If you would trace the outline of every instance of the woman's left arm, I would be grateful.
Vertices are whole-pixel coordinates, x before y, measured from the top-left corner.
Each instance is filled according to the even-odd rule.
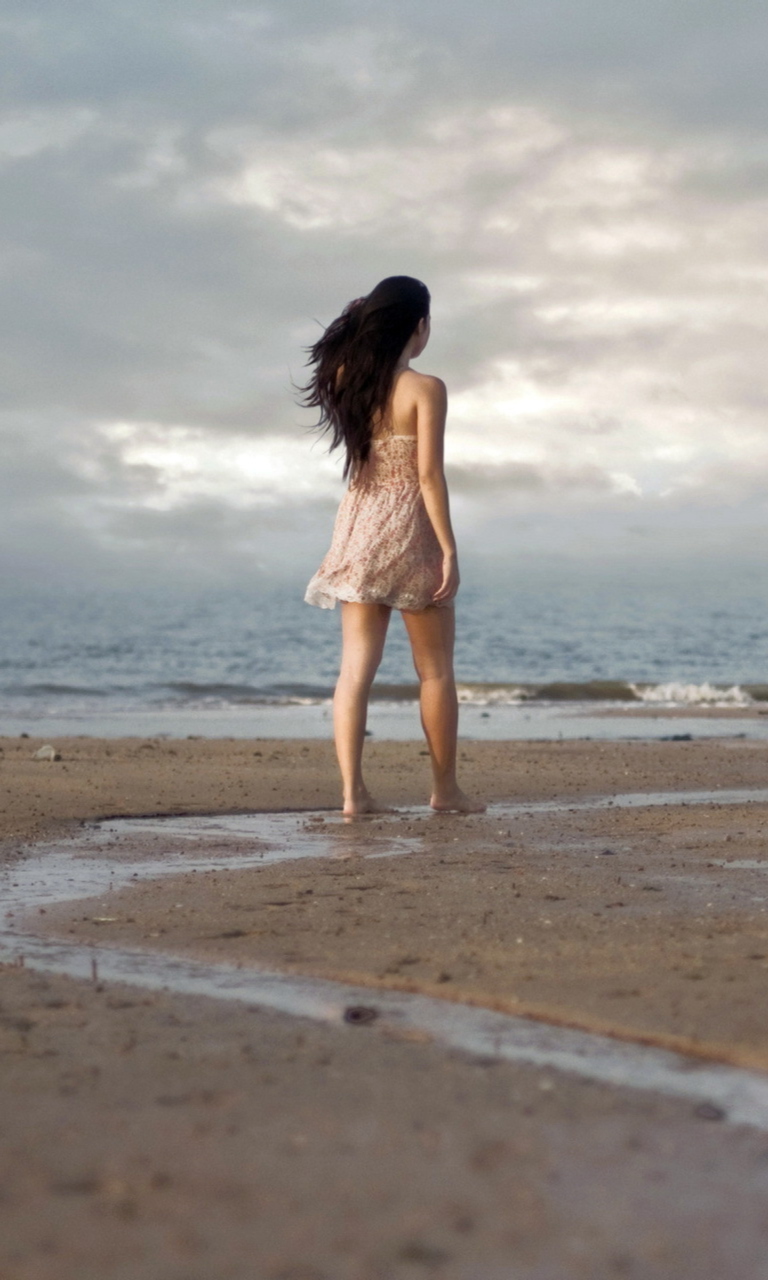
[[[420,374],[417,395],[417,445],[419,482],[426,509],[443,554],[443,576],[440,586],[433,596],[434,603],[445,603],[456,595],[460,583],[456,544],[451,523],[448,491],[444,471],[444,437],[447,412],[447,395],[445,384],[438,378]]]

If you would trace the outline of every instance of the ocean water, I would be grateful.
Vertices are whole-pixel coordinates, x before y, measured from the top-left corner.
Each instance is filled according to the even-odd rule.
[[[0,732],[84,731],[131,732],[150,716],[154,731],[239,732],[255,710],[299,733],[312,708],[327,709],[338,667],[339,611],[314,610],[302,602],[302,583],[278,585],[265,580],[248,591],[241,586],[201,590],[39,589],[6,593],[0,602]],[[457,674],[462,702],[486,718],[504,706],[534,712],[547,707],[646,703],[652,706],[751,705],[768,699],[768,625],[763,584],[750,575],[678,576],[540,568],[510,575],[506,581],[471,579],[463,586],[457,605]],[[378,718],[414,702],[417,690],[402,620],[394,613],[375,693]]]

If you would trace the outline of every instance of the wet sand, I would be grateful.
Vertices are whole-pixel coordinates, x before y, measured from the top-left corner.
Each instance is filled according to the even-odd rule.
[[[690,1104],[503,1063],[482,1063],[423,1041],[398,1041],[374,1027],[328,1027],[197,998],[158,995],[5,968],[0,1023],[3,1113],[0,1137],[6,1279],[261,1276],[276,1280],[355,1280],[432,1275],[480,1280],[514,1276],[768,1277],[763,1232],[768,1174],[766,1137],[696,1114]],[[523,813],[507,807],[469,818],[406,812],[348,825],[322,813],[335,857],[248,869],[177,875],[36,915],[35,929],[70,939],[144,948],[428,993],[761,1068],[768,1066],[768,1021],[763,1010],[768,944],[765,881],[768,804],[693,805],[615,810],[575,807],[580,799],[619,793],[765,787],[768,744],[733,740],[718,743],[463,743],[464,784],[499,804],[562,800],[560,810]],[[288,808],[323,809],[336,803],[335,768],[328,743],[64,739],[59,763],[31,762],[38,741],[3,740],[0,777],[9,798],[0,831],[10,866],[31,840],[66,838],[80,822],[117,814],[229,812]],[[377,743],[369,747],[370,782],[386,803],[422,804],[428,775],[421,744]],[[395,835],[411,842],[404,857],[372,858]]]
[[[767,804],[729,804],[721,807],[678,805],[632,810],[578,810],[466,818],[401,816],[351,826],[323,820],[330,857],[241,869],[227,866],[228,849],[218,845],[222,867],[142,881],[104,897],[47,909],[36,930],[100,946],[142,947],[219,962],[258,966],[375,987],[417,991],[751,1067],[768,1068],[768,1026],[763,1007],[768,963]],[[116,861],[137,850],[135,837],[123,833],[108,852]],[[405,856],[386,857],[393,842],[408,842]],[[169,841],[183,867],[183,842]],[[146,851],[157,853],[157,834]]]
[[[467,1057],[427,1043],[393,1039],[370,1027],[330,1028],[230,1004],[97,986],[17,971],[4,974],[2,1026],[3,1113],[0,1164],[3,1280],[411,1280],[430,1275],[452,1280],[588,1280],[632,1276],[653,1280],[763,1280],[766,1274],[764,1234],[768,1147],[765,1133],[725,1126],[685,1103],[643,1092],[597,1086],[572,1076]]]
[[[0,738],[0,782],[4,798],[0,814],[0,845],[6,852],[80,821],[118,815],[336,809],[340,799],[332,743],[320,740],[76,738]],[[467,790],[481,794],[489,801],[507,803],[637,791],[760,786],[768,780],[768,743],[738,739],[738,708],[733,739],[685,742],[535,742],[493,741],[460,743],[460,779]],[[424,805],[430,792],[427,753],[421,742],[371,742],[365,747],[369,785],[383,804],[401,806]],[[58,763],[33,762],[33,753],[45,742],[52,742],[63,757]]]

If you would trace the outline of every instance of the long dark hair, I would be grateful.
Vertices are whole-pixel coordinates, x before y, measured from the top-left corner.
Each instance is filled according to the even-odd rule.
[[[389,396],[398,359],[421,320],[430,316],[430,293],[422,282],[407,276],[392,276],[383,280],[366,296],[349,303],[340,316],[329,325],[319,340],[308,349],[308,364],[315,367],[308,385],[301,388],[303,405],[320,409],[319,429],[331,436],[330,451],[342,445],[346,451],[344,475],[359,468],[369,458],[375,414],[383,412]]]

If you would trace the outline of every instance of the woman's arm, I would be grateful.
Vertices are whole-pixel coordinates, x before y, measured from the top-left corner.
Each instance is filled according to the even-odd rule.
[[[459,575],[456,545],[451,523],[448,492],[444,471],[444,437],[447,409],[447,395],[445,384],[437,378],[420,374],[417,392],[417,444],[419,483],[427,512],[443,553],[443,580],[433,598],[435,603],[448,601],[456,595],[459,585]]]

